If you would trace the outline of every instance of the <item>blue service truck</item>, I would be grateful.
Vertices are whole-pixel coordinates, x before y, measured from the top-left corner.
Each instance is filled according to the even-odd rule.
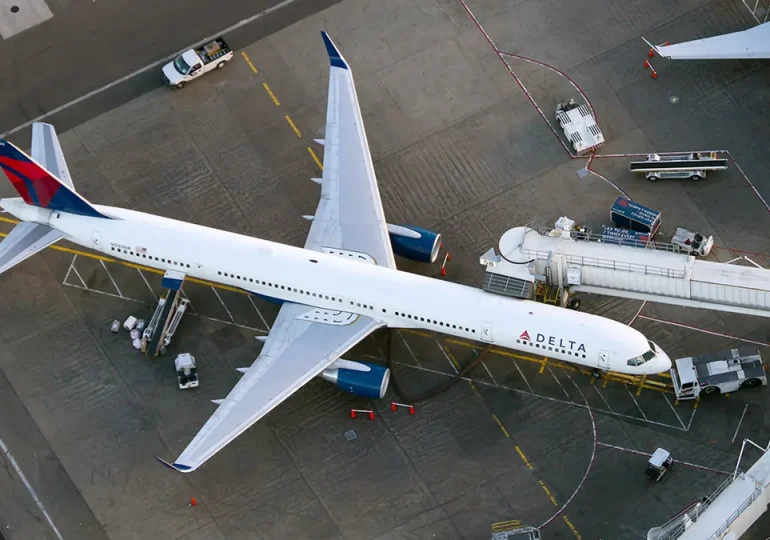
[[[602,225],[602,231],[600,237],[601,242],[627,246],[644,248],[649,247],[652,243],[652,235],[648,233],[644,233],[632,230]]]
[[[650,240],[658,232],[661,222],[661,212],[641,205],[623,196],[619,196],[611,207],[610,218],[613,223],[616,227],[627,229],[641,233],[649,234]]]

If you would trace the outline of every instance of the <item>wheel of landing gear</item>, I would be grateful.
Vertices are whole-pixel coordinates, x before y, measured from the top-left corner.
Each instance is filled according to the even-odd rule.
[[[573,299],[569,302],[568,307],[570,309],[577,310],[579,307],[581,303],[579,299]]]
[[[603,372],[597,369],[595,369],[594,371],[593,369],[592,376],[596,379],[602,378]]]

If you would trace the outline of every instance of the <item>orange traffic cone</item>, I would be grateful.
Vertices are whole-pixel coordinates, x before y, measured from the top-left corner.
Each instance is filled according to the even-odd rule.
[[[189,504],[191,507],[195,507],[197,504],[196,498],[192,497]]]

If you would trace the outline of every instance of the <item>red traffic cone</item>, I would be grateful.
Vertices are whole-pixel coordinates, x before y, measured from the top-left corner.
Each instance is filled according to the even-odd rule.
[[[394,411],[396,411],[397,410],[397,406],[395,402],[392,402],[391,406],[391,410]]]
[[[447,276],[446,275],[446,271],[445,267],[442,266],[441,270],[440,271],[440,275],[443,277]]]
[[[645,60],[644,64],[644,68],[646,69],[650,68],[650,64],[648,60]]]
[[[356,418],[356,411],[352,409],[351,408],[350,414],[350,418]]]
[[[414,406],[410,406],[409,409],[409,413],[410,415],[414,415],[415,413],[415,408]]]
[[[197,504],[196,498],[192,497],[189,504],[191,507],[195,507]]]
[[[375,413],[372,411],[370,411],[369,414],[369,418],[370,420],[374,420],[375,418]]]
[[[651,74],[651,78],[653,79],[657,79],[658,77],[658,76],[657,72],[653,71]]]
[[[654,56],[654,50],[651,48],[650,47],[648,54],[649,58],[653,58]]]

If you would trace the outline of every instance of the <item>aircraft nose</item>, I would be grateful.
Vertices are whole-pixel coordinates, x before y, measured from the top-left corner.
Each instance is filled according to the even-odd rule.
[[[651,369],[652,367],[651,373],[656,374],[666,372],[670,370],[672,366],[672,363],[670,359],[666,354],[659,350],[655,359],[652,363]]]

